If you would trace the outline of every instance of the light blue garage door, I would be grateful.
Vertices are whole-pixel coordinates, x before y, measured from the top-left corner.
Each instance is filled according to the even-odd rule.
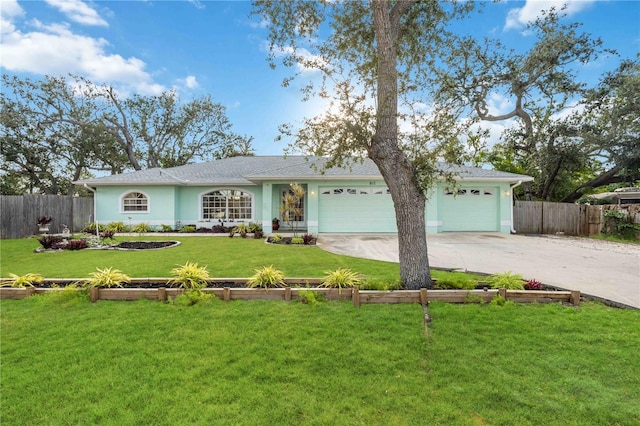
[[[499,188],[495,187],[465,187],[457,189],[454,197],[454,191],[445,189],[442,193],[442,200],[439,204],[439,218],[442,222],[442,231],[500,231],[499,208]]]
[[[386,187],[329,186],[331,187],[319,187],[319,232],[334,233],[346,233],[351,232],[356,233],[397,232],[393,203]]]

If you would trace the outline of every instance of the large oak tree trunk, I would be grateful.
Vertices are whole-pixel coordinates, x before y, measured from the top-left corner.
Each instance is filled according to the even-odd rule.
[[[400,272],[404,287],[411,289],[417,289],[422,287],[431,288],[432,284],[427,251],[425,219],[425,206],[426,198],[417,181],[414,166],[398,145],[398,99],[397,42],[400,31],[400,19],[402,12],[399,8],[389,13],[386,1],[372,1],[378,58],[378,73],[377,90],[378,114],[376,124],[376,132],[368,149],[369,156],[377,165],[389,188],[394,204],[398,231]],[[395,5],[400,8],[408,8],[411,2],[406,2]]]

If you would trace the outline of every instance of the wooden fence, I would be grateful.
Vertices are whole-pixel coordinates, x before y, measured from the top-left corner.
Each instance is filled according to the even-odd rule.
[[[34,195],[8,196],[2,195],[0,199],[0,210],[1,214],[0,229],[0,238],[22,238],[38,233],[37,218],[41,216],[50,216],[54,219],[50,226],[51,233],[61,232],[64,225],[68,226],[73,233],[79,231],[93,220],[93,198],[52,195]]]
[[[207,288],[202,290],[206,293],[212,294],[223,301],[238,300],[280,300],[287,301],[301,299],[301,291],[312,291],[328,300],[351,300],[357,308],[362,304],[385,303],[419,303],[425,305],[431,301],[443,301],[451,303],[472,303],[489,302],[498,295],[507,300],[520,303],[535,302],[539,303],[562,302],[580,305],[580,291],[546,291],[491,289],[467,290],[396,290],[392,291],[360,290],[356,288],[346,288],[341,290],[333,288],[293,288],[289,287],[268,289],[244,288],[226,288]],[[175,297],[184,290],[175,288],[90,288],[90,300],[94,302],[101,300],[132,300],[145,299],[165,301],[170,297]],[[0,288],[0,299],[21,299],[36,294],[64,291],[64,288]]]
[[[636,204],[620,205],[581,205],[569,203],[544,202],[539,201],[516,201],[514,207],[514,227],[517,232],[523,234],[554,234],[561,233],[565,235],[600,235],[604,222],[604,211],[611,209],[623,210],[629,215],[634,217],[635,223],[640,223],[640,205]]]

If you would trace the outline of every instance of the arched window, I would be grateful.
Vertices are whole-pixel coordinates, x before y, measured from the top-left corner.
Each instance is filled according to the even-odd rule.
[[[224,220],[252,220],[252,194],[236,190],[226,189],[224,190],[216,190],[202,195],[202,216],[203,220],[219,219]]]
[[[148,212],[149,208],[149,201],[148,197],[144,194],[140,192],[132,192],[125,194],[122,198],[121,206],[123,212]]]

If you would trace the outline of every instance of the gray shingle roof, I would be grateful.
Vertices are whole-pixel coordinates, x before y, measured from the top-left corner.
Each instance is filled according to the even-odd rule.
[[[164,169],[156,168],[78,181],[76,183],[92,186],[125,185],[255,185],[257,181],[279,179],[377,179],[382,178],[376,166],[370,159],[354,162],[349,166],[341,168],[337,167],[321,171],[327,159],[320,157],[288,156],[248,156],[246,157],[236,157]],[[464,166],[439,165],[440,169],[457,172],[462,179],[484,179],[516,182],[520,180],[529,181],[533,179],[528,176]]]

